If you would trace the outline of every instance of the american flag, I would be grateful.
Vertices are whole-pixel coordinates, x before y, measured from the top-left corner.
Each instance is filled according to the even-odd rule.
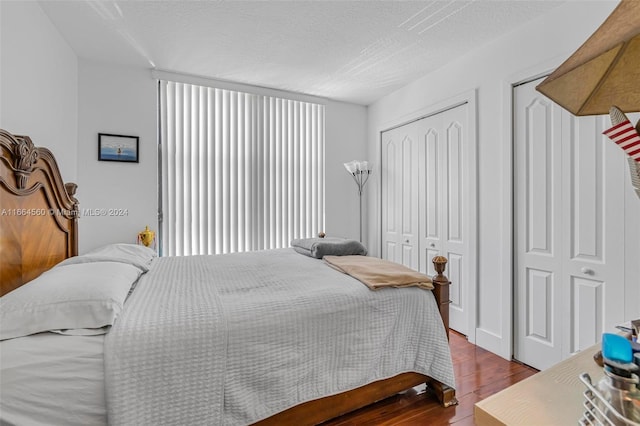
[[[640,136],[629,120],[627,119],[602,132],[604,134],[617,144],[632,158],[637,162],[640,162]]]

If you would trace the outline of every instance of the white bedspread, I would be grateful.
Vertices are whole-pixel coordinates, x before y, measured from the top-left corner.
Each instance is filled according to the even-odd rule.
[[[107,424],[104,387],[103,349],[104,335],[90,336],[69,336],[52,333],[42,333],[25,337],[0,341],[0,425],[57,426],[101,426]]]
[[[143,424],[236,425],[249,424],[303,402],[352,389],[367,383],[409,371],[420,372],[455,388],[455,383],[447,339],[431,292],[415,288],[370,290],[354,279],[329,267],[322,261],[297,254],[291,248],[261,252],[216,256],[160,258],[138,284],[121,316],[105,339],[105,367],[109,423],[115,425]]]

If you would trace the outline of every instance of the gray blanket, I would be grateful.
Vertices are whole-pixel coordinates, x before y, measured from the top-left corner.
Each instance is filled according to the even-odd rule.
[[[455,383],[447,339],[431,292],[413,288],[371,291],[356,280],[329,267],[322,261],[299,255],[290,249],[230,255],[159,258],[140,281],[105,341],[105,369],[109,423],[115,425],[206,425],[237,425],[250,424],[303,402],[356,388],[367,383],[409,371],[421,372],[454,388]]]
[[[295,251],[301,254],[319,259],[327,255],[343,256],[348,255],[367,255],[367,249],[359,241],[347,239],[331,237],[315,238],[295,239],[291,241],[291,245]]]

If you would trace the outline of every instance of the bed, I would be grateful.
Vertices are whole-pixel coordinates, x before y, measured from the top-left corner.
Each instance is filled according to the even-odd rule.
[[[370,290],[358,281],[327,266],[322,260],[309,258],[288,249],[228,255],[161,258],[137,248],[123,262],[113,249],[77,257],[78,204],[73,183],[64,185],[53,155],[45,148],[36,148],[30,139],[0,130],[0,247],[2,296],[16,289],[34,288],[29,281],[91,282],[96,289],[116,287],[126,293],[111,327],[63,325],[59,329],[22,336],[19,332],[0,342],[1,421],[9,423],[54,424],[56,414],[64,424],[227,424],[294,425],[317,424],[426,382],[445,407],[455,403],[454,378],[447,342],[448,324],[448,280],[443,274],[446,258],[434,258],[436,272],[433,292],[417,288]],[[128,285],[110,284],[121,279],[131,281]]]

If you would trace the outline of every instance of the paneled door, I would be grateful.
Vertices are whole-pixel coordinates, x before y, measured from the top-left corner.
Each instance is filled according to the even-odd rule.
[[[469,187],[465,183],[465,174],[470,172],[467,162],[466,153],[468,141],[468,104],[464,104],[425,118],[419,121],[419,132],[421,136],[418,149],[419,235],[420,269],[430,275],[435,274],[431,260],[437,255],[444,255],[448,258],[447,275],[452,283],[450,290],[450,327],[465,335],[469,334],[469,324],[468,309],[471,289],[470,282],[471,273],[469,264],[472,248],[469,241],[468,208],[467,204]]]
[[[415,270],[420,270],[419,261],[418,234],[418,156],[419,124],[417,121],[382,133],[382,138],[382,258],[402,264]]]
[[[467,147],[468,106],[466,103],[382,133],[382,256],[430,275],[435,274],[431,259],[437,255],[445,255],[449,261],[446,272],[452,283],[450,291],[450,328],[466,335],[470,334],[468,310],[471,272],[468,260],[471,255],[470,232],[466,212],[469,187],[464,183],[469,181],[470,167],[465,163],[469,160],[465,154]]]
[[[603,331],[612,331],[615,324],[624,321],[624,185],[625,171],[624,157],[615,151],[617,147],[601,134],[610,124],[608,116],[590,117],[575,117],[535,90],[541,79],[514,87],[514,276],[515,318],[514,358],[538,369],[544,369],[599,341]]]

